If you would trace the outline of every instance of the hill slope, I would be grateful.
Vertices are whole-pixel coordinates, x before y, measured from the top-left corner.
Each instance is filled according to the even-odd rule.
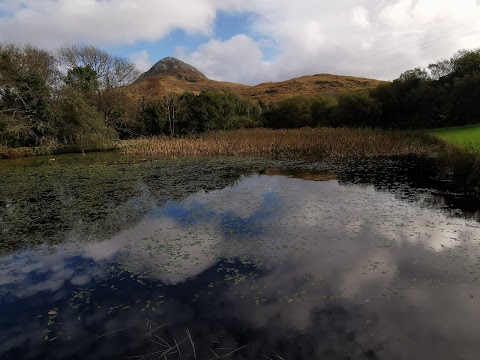
[[[325,74],[316,74],[318,75],[305,76],[281,82],[270,82],[261,84],[245,89],[240,90],[241,94],[254,97],[268,104],[274,103],[286,98],[297,95],[335,95],[347,92],[358,91],[376,87],[381,83],[381,81],[372,79]]]
[[[381,81],[372,79],[324,74],[305,76],[281,82],[270,82],[252,86],[234,83],[211,80],[194,67],[174,58],[168,57],[156,63],[151,69],[140,76],[134,84],[130,86],[130,92],[146,99],[153,100],[170,91],[181,93],[187,91],[198,93],[203,90],[224,91],[231,91],[271,104],[295,95],[316,95],[320,94],[333,95],[376,87]]]

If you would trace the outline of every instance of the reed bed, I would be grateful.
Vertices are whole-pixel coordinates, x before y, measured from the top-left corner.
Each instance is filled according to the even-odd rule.
[[[21,147],[23,148],[10,148],[3,146],[0,145],[0,159],[17,158],[22,157],[26,157],[35,155],[35,151],[31,148]]]
[[[146,138],[122,141],[119,146],[121,151],[128,154],[151,155],[170,157],[191,157],[240,156],[282,158],[306,158],[310,159],[337,158],[357,158],[395,156],[432,153],[437,142],[434,137],[419,133],[409,133],[388,131],[372,129],[334,128],[305,128],[303,129],[283,130],[261,129],[246,129],[226,131],[215,131],[199,136],[191,136],[175,138],[163,137]]]

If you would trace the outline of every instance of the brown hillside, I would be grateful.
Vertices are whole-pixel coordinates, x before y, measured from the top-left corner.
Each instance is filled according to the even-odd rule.
[[[129,92],[139,98],[150,100],[157,99],[166,93],[171,91],[179,93],[190,91],[198,94],[201,90],[224,91],[231,91],[271,104],[295,95],[335,95],[347,92],[363,90],[375,87],[382,81],[372,79],[323,74],[302,77],[280,82],[270,82],[252,86],[211,80],[195,68],[174,58],[165,58],[157,63],[148,71],[140,76],[138,80],[128,88]]]
[[[150,100],[157,99],[168,92],[182,93],[188,91],[198,94],[201,90],[224,91],[233,91],[238,93],[242,93],[247,90],[249,86],[240,84],[216,81],[207,79],[199,79],[194,82],[185,80],[173,75],[161,75],[153,77],[149,77],[135,83],[129,87],[129,92],[137,96]]]
[[[286,98],[297,95],[316,95],[320,94],[327,95],[336,95],[347,92],[358,91],[376,87],[382,82],[373,79],[325,74],[316,74],[318,75],[305,76],[281,82],[270,82],[261,84],[245,89],[240,90],[241,94],[254,97],[268,104],[274,103]]]

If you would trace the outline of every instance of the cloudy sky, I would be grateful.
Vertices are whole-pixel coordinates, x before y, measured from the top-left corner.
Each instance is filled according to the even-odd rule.
[[[439,59],[449,57],[458,49],[480,47],[480,0],[226,0],[0,0],[0,42],[29,43],[53,50],[64,43],[90,43],[108,51],[132,59],[142,70],[146,70],[157,61],[166,56],[175,56],[195,66],[212,79],[254,84],[266,81],[277,81],[308,74],[331,73],[390,79],[396,78],[401,72],[417,66],[424,66]]]

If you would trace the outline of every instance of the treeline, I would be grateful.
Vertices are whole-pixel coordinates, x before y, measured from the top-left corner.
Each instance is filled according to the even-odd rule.
[[[134,64],[125,59],[111,55],[92,46],[66,46],[53,53],[28,45],[0,44],[0,146],[15,147],[63,147],[69,150],[97,150],[111,147],[115,140],[162,134],[175,136],[221,129],[223,130],[261,126],[263,109],[257,102],[232,93],[203,91],[199,94],[187,93],[182,94],[168,93],[157,100],[147,101],[129,93],[128,85],[138,78],[139,73]]]
[[[344,94],[337,97],[309,96],[297,96],[282,101],[270,108],[264,115],[266,126],[277,128],[294,128],[307,126],[360,127],[377,127],[391,129],[416,129],[466,125],[480,122],[480,49],[459,51],[452,58],[434,63],[425,68],[418,68],[405,72],[396,80],[384,83],[373,90]]]
[[[126,94],[122,91],[122,87],[136,79],[139,74],[134,65],[125,59],[113,56],[92,46],[66,46],[53,53],[31,46],[18,46],[11,44],[0,44],[0,145],[13,147],[24,146],[32,147],[37,146],[54,147],[62,145],[74,146],[80,150],[97,149],[108,146],[121,132],[130,132],[132,116],[136,110]]]
[[[19,46],[11,44],[0,44],[0,146],[15,147],[67,147],[72,150],[91,150],[111,147],[115,140],[162,134],[173,136],[191,134],[214,130],[224,130],[253,127],[286,128],[319,127],[372,127],[401,129],[410,128],[428,128],[471,124],[480,120],[480,50],[460,51],[450,59],[437,62],[424,69],[419,68],[408,71],[392,82],[385,82],[373,90],[344,94],[337,97],[320,96],[296,96],[268,106],[233,93],[204,91],[199,94],[187,93],[182,94],[168,93],[156,100],[148,100],[131,94],[128,85],[138,78],[139,73],[134,64],[123,58],[111,55],[92,46],[65,46],[53,53],[31,46]]]
[[[406,72],[393,82],[385,84],[372,91],[371,96],[380,103],[382,113],[381,118],[381,124],[385,127],[410,128],[430,128],[450,126],[461,126],[480,122],[480,49],[459,51],[451,58],[430,65],[426,68],[417,68]]]
[[[168,93],[163,96],[157,101],[142,104],[140,116],[147,133],[152,135],[165,134],[173,136],[200,133],[213,130],[230,130],[263,126],[263,107],[257,102],[230,92],[201,91],[198,95],[188,92],[182,94]]]

